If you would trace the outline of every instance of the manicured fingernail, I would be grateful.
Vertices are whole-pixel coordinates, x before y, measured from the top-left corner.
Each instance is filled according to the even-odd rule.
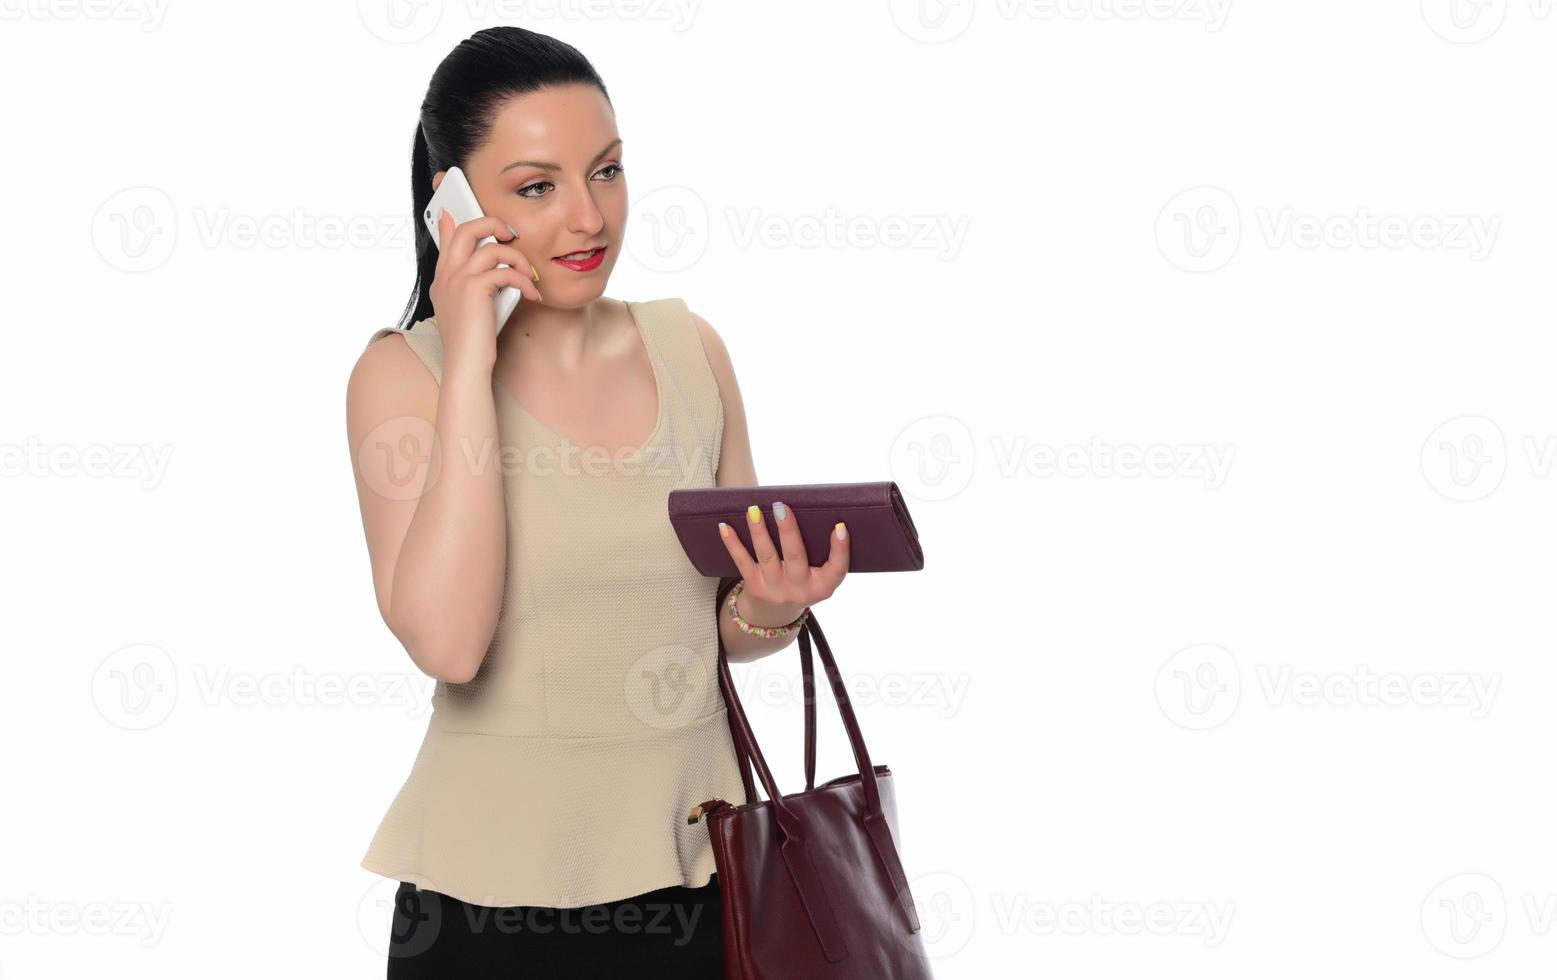
[[[762,519],[760,508],[757,505],[753,504],[748,506],[747,515],[751,524],[760,524]]]
[[[839,540],[845,540],[847,537],[847,533],[846,528],[843,522],[839,522],[835,524],[835,534]]]
[[[719,522],[718,525],[719,532],[722,538],[728,539],[731,534],[731,530],[725,522]]]
[[[773,502],[773,510],[776,522],[785,520],[787,514],[787,510],[784,504],[780,502]]]
[[[517,238],[517,231],[510,225],[505,225],[513,238]]]
[[[532,281],[539,283],[540,279],[538,269],[532,268]]]

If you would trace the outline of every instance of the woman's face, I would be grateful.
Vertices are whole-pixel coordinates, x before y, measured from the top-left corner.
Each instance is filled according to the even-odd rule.
[[[471,156],[465,173],[485,214],[507,223],[519,233],[513,245],[533,263],[540,275],[538,287],[548,307],[580,307],[602,296],[621,248],[628,207],[622,149],[613,112],[604,94],[593,85],[577,84],[550,88],[509,99],[496,116],[489,141]],[[581,263],[563,264],[558,258],[604,246],[604,252]],[[442,178],[442,170],[434,178],[434,188]]]

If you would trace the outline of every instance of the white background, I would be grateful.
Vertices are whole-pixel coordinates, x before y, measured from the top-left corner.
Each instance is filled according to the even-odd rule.
[[[0,372],[5,678],[0,687],[0,977],[382,976],[389,884],[357,866],[421,739],[428,686],[376,615],[345,435],[344,382],[371,331],[395,324],[411,288],[409,140],[428,76],[450,46],[485,25],[518,23],[574,42],[603,73],[617,109],[635,211],[611,296],[682,296],[726,338],[744,393],[762,483],[898,480],[927,552],[919,575],[853,575],[821,609],[876,758],[894,768],[902,848],[938,977],[1546,976],[1557,940],[1557,862],[1552,844],[1554,413],[1551,275],[1557,206],[1550,126],[1557,25],[1550,0],[1256,3],[1249,0],[793,3],[118,4],[6,0],[0,34],[5,130],[7,324]],[[795,676],[794,651],[739,673],[784,788],[800,787],[800,705],[758,685]],[[835,711],[823,700],[821,779],[853,768]]]

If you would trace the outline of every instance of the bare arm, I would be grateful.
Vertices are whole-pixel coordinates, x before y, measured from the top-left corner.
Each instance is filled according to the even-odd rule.
[[[479,668],[499,619],[504,583],[507,540],[490,362],[483,363],[484,352],[464,354],[445,361],[441,386],[405,341],[386,336],[366,347],[350,375],[347,394],[348,433],[377,601],[383,619],[422,672],[453,684],[469,681]]]
[[[758,485],[743,402],[728,351],[720,337],[706,320],[694,313],[693,319],[698,328],[708,360],[718,382],[724,417],[724,426],[715,483],[719,486]],[[769,655],[791,645],[798,633],[776,639],[749,634],[737,627],[725,603],[721,602],[718,612],[720,633],[730,662],[749,662]],[[743,618],[754,625],[781,626],[792,622],[806,607],[807,603],[768,601],[752,596],[748,587],[737,602]],[[719,592],[722,596],[733,579],[721,579]],[[775,544],[779,544],[779,531],[771,530]],[[772,502],[754,500],[758,505]],[[735,547],[745,548],[737,539]]]

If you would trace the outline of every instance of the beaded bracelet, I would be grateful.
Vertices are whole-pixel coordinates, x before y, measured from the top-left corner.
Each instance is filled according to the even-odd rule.
[[[810,611],[810,606],[806,607],[794,621],[782,627],[761,627],[753,625],[741,618],[735,603],[736,597],[743,591],[744,580],[737,582],[728,594],[728,601],[735,624],[744,632],[768,638],[781,638],[800,628]]]

